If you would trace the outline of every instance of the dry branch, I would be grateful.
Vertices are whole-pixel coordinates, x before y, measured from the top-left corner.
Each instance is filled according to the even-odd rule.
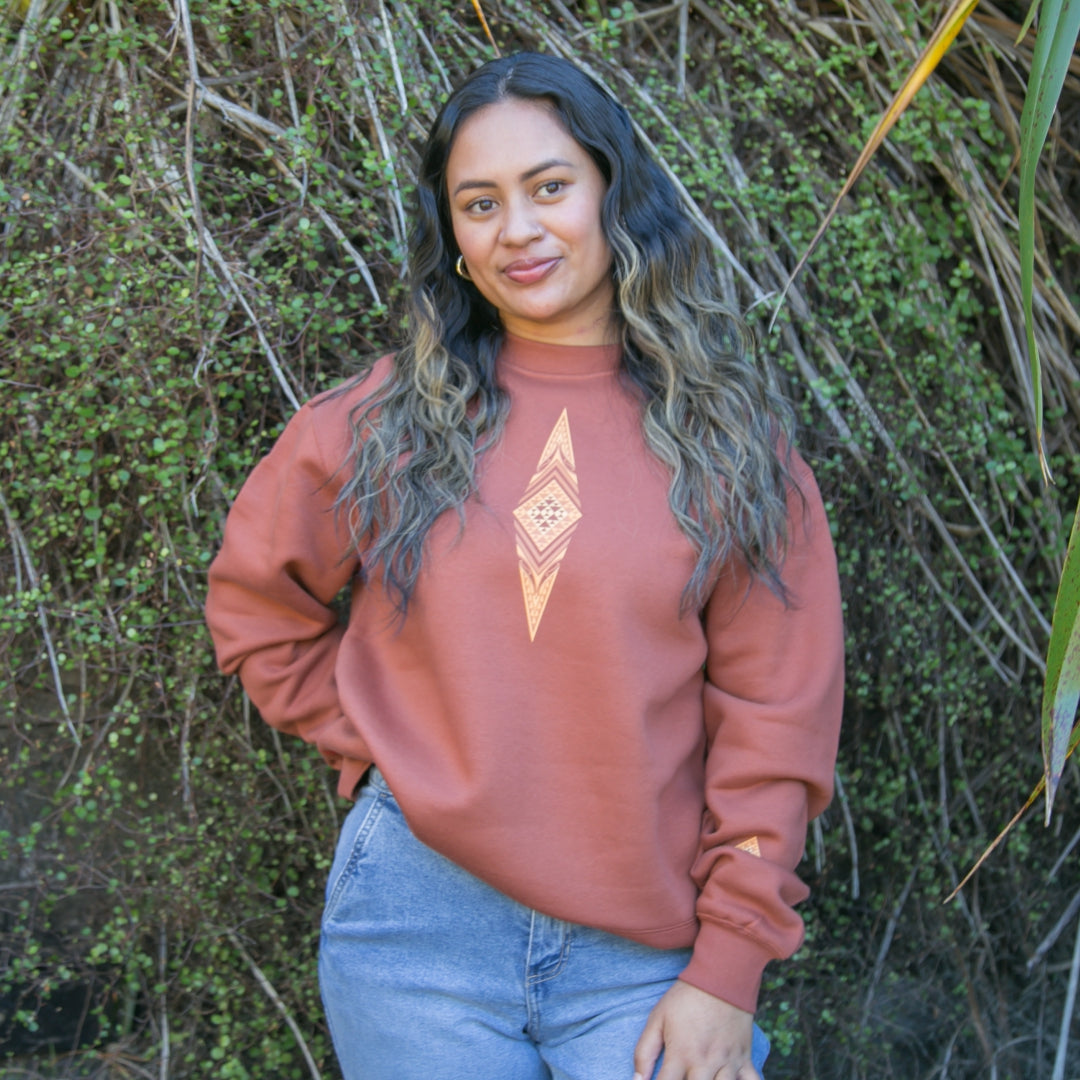
[[[55,693],[66,726],[76,747],[81,747],[81,739],[71,717],[57,659],[57,654],[43,600],[35,598],[34,603],[43,644],[52,676]],[[40,592],[41,580],[36,570],[31,551],[1,489],[0,491],[0,510],[3,514],[20,576],[24,572],[31,591],[36,594]]]
[[[1065,1071],[1068,1054],[1069,1034],[1072,1023],[1080,978],[1080,920],[1078,920],[1076,936],[1065,1003],[1063,1008],[1052,1080],[1065,1080]]]
[[[234,931],[228,930],[224,934],[248,966],[261,988],[285,1021],[293,1035],[300,1050],[313,1080],[321,1080],[321,1073],[314,1060],[297,1022],[272,984],[259,966],[249,954]]]

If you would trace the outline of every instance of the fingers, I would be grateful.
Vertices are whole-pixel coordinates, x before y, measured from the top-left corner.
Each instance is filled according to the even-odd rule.
[[[654,1080],[763,1080],[757,1070],[748,1062],[740,1066],[736,1064],[724,1064],[717,1071],[715,1066],[704,1067],[693,1067],[679,1061],[674,1057],[665,1057],[664,1063]],[[635,1053],[635,1069],[633,1080],[650,1080],[660,1052],[654,1052],[650,1058],[640,1058]]]
[[[686,1080],[762,1080],[761,1076],[748,1060],[745,1064],[733,1063],[728,1063],[721,1066],[718,1071],[709,1070],[688,1070],[684,1073],[677,1074],[681,1080],[684,1076]]]
[[[658,1058],[663,1047],[662,1025],[654,1016],[650,1016],[635,1048],[634,1055],[634,1070],[633,1080],[649,1080],[652,1076]]]
[[[684,1056],[676,1052],[669,1046],[660,1046],[652,1054],[648,1061],[643,1063],[646,1067],[644,1072],[636,1054],[634,1080],[649,1080],[661,1049],[663,1053],[663,1062],[654,1080],[763,1080],[749,1057],[737,1052],[732,1054],[730,1059],[724,1061],[725,1055],[714,1056],[707,1062]]]

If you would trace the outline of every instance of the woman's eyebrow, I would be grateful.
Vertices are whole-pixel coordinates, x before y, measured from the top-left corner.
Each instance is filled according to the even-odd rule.
[[[564,159],[551,158],[523,172],[519,177],[519,182],[525,182],[553,167],[574,168],[573,163]],[[492,180],[464,180],[454,188],[454,196],[466,190],[498,187],[497,183]]]
[[[554,158],[547,160],[523,173],[518,179],[522,181],[527,181],[547,170],[555,167],[570,168],[574,168],[573,163],[564,159]]]

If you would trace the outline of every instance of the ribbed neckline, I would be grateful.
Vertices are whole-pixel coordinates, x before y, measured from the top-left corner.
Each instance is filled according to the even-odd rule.
[[[530,340],[506,332],[498,363],[517,369],[540,374],[563,375],[586,375],[613,372],[619,367],[622,351],[621,345],[556,345]]]

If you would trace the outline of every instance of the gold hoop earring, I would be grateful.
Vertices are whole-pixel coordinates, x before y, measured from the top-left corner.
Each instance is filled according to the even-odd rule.
[[[469,275],[465,266],[463,255],[459,255],[455,264],[455,272],[464,280],[471,283],[473,280]]]

